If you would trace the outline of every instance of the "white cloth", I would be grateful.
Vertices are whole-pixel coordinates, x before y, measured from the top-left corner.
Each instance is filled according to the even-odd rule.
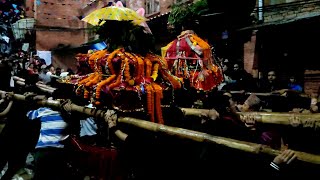
[[[10,83],[10,87],[14,87],[15,82],[14,81],[13,76],[11,76]]]
[[[52,62],[52,56],[51,51],[37,51],[37,55],[41,58],[45,60],[46,64],[46,65],[50,65]]]
[[[96,122],[95,122],[93,117],[88,117],[88,118],[81,120],[80,121],[80,137],[86,136],[90,136],[95,135],[97,134],[97,130],[98,128]],[[90,108],[94,108],[92,104],[87,105],[86,107]]]
[[[62,72],[60,75],[60,77],[64,77],[68,76],[69,72]]]
[[[90,117],[83,120],[80,120],[80,127],[81,125],[80,133],[80,137],[87,136],[92,136],[97,134],[97,129],[98,129],[97,125],[92,117]]]

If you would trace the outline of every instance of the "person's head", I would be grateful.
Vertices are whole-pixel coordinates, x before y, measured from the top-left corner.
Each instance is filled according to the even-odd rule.
[[[41,65],[46,65],[46,63],[45,59],[41,58],[39,58],[39,61]]]
[[[237,112],[236,104],[232,97],[232,94],[228,92],[224,93],[223,96],[227,98],[229,103],[229,106],[227,106],[227,111],[235,113],[236,112]]]
[[[223,64],[223,72],[226,72],[228,69],[228,65],[227,64]]]
[[[277,77],[276,74],[276,72],[272,70],[268,72],[267,77],[268,81],[271,83],[275,81]]]
[[[35,66],[33,67],[33,71],[35,74],[39,73],[38,68],[39,67]]]
[[[29,74],[25,79],[25,83],[26,87],[32,86],[36,86],[37,81],[38,83],[39,78],[38,74]]]
[[[233,70],[236,71],[238,71],[240,68],[238,63],[235,63],[233,66]]]
[[[202,106],[206,109],[215,109],[221,118],[222,117],[226,115],[228,116],[230,115],[234,115],[237,111],[235,104],[235,103],[232,98],[232,94],[227,92],[218,91],[216,92],[212,92],[208,94],[208,98],[204,101],[204,106]]]
[[[261,106],[261,102],[260,98],[258,98],[255,94],[251,94],[246,100],[243,105],[241,111],[244,112],[254,111],[258,111],[260,110],[262,105]]]
[[[55,69],[52,65],[49,69],[49,71],[53,74],[55,74]]]
[[[58,77],[61,73],[62,71],[62,69],[58,67],[57,69],[56,67],[55,73]]]
[[[33,69],[34,68],[34,64],[32,63],[30,63],[28,67],[29,69]]]
[[[45,65],[41,65],[40,68],[40,70],[47,70],[47,66]]]
[[[70,68],[68,68],[67,71],[69,75],[73,75],[74,73],[72,69]]]
[[[230,70],[231,67],[231,69],[234,67],[232,67],[230,62],[229,59],[223,59],[221,65],[223,69],[224,72],[228,70]]]
[[[289,81],[291,83],[295,83],[296,82],[296,78],[294,76],[290,76]]]

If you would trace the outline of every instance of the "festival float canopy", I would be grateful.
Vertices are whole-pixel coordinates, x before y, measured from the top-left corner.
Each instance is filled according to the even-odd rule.
[[[177,38],[171,42],[166,46],[162,48],[162,55],[168,62],[169,68],[174,75],[184,79],[189,79],[192,87],[198,90],[209,91],[213,89],[223,81],[223,77],[222,72],[219,66],[215,64],[210,45],[199,37],[191,30],[187,30],[182,32]]]
[[[146,20],[142,15],[145,11],[134,11],[124,7],[118,2],[116,6],[112,6],[97,10],[87,16],[82,20],[97,26],[97,33],[100,39],[104,39],[108,45],[106,49],[95,51],[90,51],[86,54],[77,54],[76,57],[81,68],[87,66],[87,71],[80,75],[64,78],[61,82],[74,85],[74,93],[80,98],[89,103],[93,103],[95,106],[105,108],[112,108],[122,112],[131,112],[144,111],[150,121],[162,124],[164,123],[162,116],[162,112],[161,105],[166,101],[173,99],[173,90],[181,88],[182,84],[182,80],[170,73],[166,60],[160,56],[153,53],[151,47],[154,46],[151,33],[147,31],[146,26],[142,23]],[[102,19],[103,23],[100,23]]]

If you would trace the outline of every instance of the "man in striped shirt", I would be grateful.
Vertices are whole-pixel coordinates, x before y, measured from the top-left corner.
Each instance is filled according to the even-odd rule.
[[[66,129],[68,125],[67,124],[59,112],[46,107],[42,107],[38,109],[27,112],[27,117],[32,120],[36,120],[36,119],[41,121],[41,126],[39,138],[35,148],[35,175],[34,179],[39,180],[54,180],[71,179],[68,177],[67,160],[67,152],[64,148],[63,141],[67,139],[69,135],[68,134]]]

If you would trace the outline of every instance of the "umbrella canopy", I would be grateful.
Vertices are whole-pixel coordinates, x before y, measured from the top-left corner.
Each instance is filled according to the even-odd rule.
[[[108,20],[125,21],[132,20],[135,24],[139,24],[147,20],[146,19],[146,18],[140,15],[135,11],[131,9],[123,7],[114,6],[111,6],[99,9],[98,9],[94,11],[84,18],[81,20],[84,21],[95,26],[101,25],[105,23],[104,22],[103,20]]]

